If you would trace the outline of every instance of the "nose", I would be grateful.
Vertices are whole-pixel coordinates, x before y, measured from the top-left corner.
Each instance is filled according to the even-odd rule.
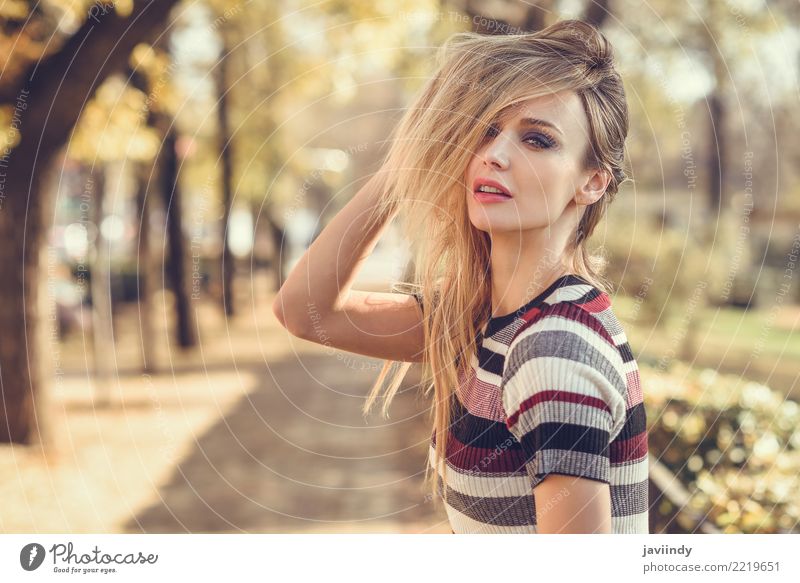
[[[489,166],[498,169],[507,169],[509,162],[509,160],[506,141],[502,135],[497,135],[487,146],[483,156],[483,162],[485,166]]]

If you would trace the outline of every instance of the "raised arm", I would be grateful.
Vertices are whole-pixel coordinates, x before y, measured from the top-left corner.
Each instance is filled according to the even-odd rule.
[[[385,174],[379,173],[371,178],[328,224],[303,255],[278,292],[273,303],[273,312],[281,323],[290,333],[303,339],[363,355],[400,361],[417,362],[421,361],[424,342],[421,310],[413,296],[399,293],[358,291],[350,289],[359,269],[372,252],[386,226],[394,214],[383,213],[371,226],[367,219],[376,208],[385,183]]]

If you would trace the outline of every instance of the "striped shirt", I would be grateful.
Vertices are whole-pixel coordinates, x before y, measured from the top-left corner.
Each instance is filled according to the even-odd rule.
[[[533,488],[551,473],[583,477],[610,484],[613,533],[648,533],[648,473],[646,420],[638,368],[623,330],[612,310],[608,295],[575,274],[567,274],[512,314],[491,318],[479,333],[477,351],[466,376],[460,373],[447,447],[448,496],[445,508],[454,533],[536,533],[536,513]],[[435,435],[430,436],[429,461],[435,469]],[[442,494],[441,473],[437,470],[438,490]]]

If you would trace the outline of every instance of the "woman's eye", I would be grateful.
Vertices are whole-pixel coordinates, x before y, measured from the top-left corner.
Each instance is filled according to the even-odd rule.
[[[533,134],[526,137],[523,141],[530,143],[538,147],[543,148],[550,148],[555,146],[556,144],[555,140],[551,137],[545,134]]]

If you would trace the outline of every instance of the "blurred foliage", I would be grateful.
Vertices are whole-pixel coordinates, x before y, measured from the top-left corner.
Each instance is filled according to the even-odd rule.
[[[293,206],[306,178],[313,174],[319,191],[314,206],[325,207],[339,188],[347,188],[380,155],[376,147],[359,156],[367,162],[345,174],[320,170],[308,148],[346,148],[349,139],[362,139],[358,133],[331,137],[339,124],[375,110],[385,113],[374,117],[373,135],[387,134],[395,117],[384,112],[399,111],[432,70],[434,49],[453,32],[471,28],[460,4],[431,0],[380,1],[353,0],[232,3],[221,0],[206,0],[177,10],[172,37],[187,31],[198,50],[152,67],[134,54],[138,69],[146,70],[151,84],[147,100],[157,99],[165,110],[177,115],[181,129],[193,133],[196,152],[183,169],[183,179],[196,188],[217,182],[218,146],[214,132],[215,95],[195,89],[218,73],[220,58],[224,58],[229,68],[228,86],[237,196],[281,207]],[[686,189],[687,140],[691,162],[701,169],[709,149],[704,100],[716,86],[727,92],[730,111],[745,120],[757,120],[769,113],[789,141],[797,134],[796,98],[786,91],[790,72],[771,66],[781,37],[792,32],[792,7],[783,4],[768,12],[748,2],[726,5],[702,0],[687,11],[684,4],[659,2],[645,9],[634,2],[615,2],[603,29],[616,48],[615,54],[629,94],[631,126],[628,148],[636,180],[652,189]],[[130,12],[133,1],[51,0],[43,2],[2,2],[3,49],[13,56],[4,67],[4,83],[59,46],[96,11]],[[760,152],[762,168],[791,158],[796,147],[772,151],[777,137],[760,126],[751,128],[730,123],[728,141]],[[777,203],[791,210],[797,164],[783,163],[777,173],[759,173],[757,188],[764,195],[782,190]],[[124,152],[128,145],[115,144],[115,126],[124,127],[130,119],[125,110],[139,98],[134,94],[120,98],[119,121],[110,119],[100,154]],[[77,157],[92,156],[81,135],[90,135],[104,114],[118,115],[95,101],[85,118],[86,129],[75,134]],[[378,79],[395,83],[397,94],[388,100],[372,83]],[[9,126],[13,105],[8,94],[0,109],[0,126]],[[151,152],[147,136],[129,145],[135,153]],[[736,188],[735,160],[729,160],[728,187]],[[659,301],[650,302],[657,318]]]
[[[800,406],[767,386],[746,380],[737,375],[722,375],[712,369],[696,370],[676,362],[667,372],[642,365],[640,369],[648,418],[649,447],[651,454],[670,469],[691,493],[690,507],[702,514],[725,533],[757,533],[800,532]]]
[[[147,126],[142,118],[147,97],[144,93],[130,86],[120,76],[114,76],[104,83],[85,107],[68,145],[68,156],[73,159],[90,162],[99,161],[131,160],[148,161],[153,160],[160,146],[160,137],[154,129]]]
[[[630,225],[630,229],[620,228],[601,229],[600,237],[603,250],[607,253],[609,260],[606,276],[614,282],[619,292],[635,298],[640,303],[635,318],[645,324],[661,324],[686,310],[687,304],[694,296],[697,300],[698,282],[702,281],[706,261],[701,252],[687,251],[698,249],[698,241],[689,233],[663,225],[649,225],[640,220],[621,223]]]
[[[111,12],[125,17],[131,14],[134,0],[50,0],[45,2],[3,2],[0,6],[0,20],[4,34],[0,34],[0,54],[8,55],[1,84],[11,87],[27,69],[59,50],[67,39],[83,25]],[[93,98],[86,104],[81,119],[73,130],[72,142],[68,149],[68,155],[79,160],[119,160],[129,156],[133,159],[145,160],[153,158],[156,136],[151,132],[141,131],[137,119],[144,108],[144,95],[127,86],[114,76],[101,85]],[[5,138],[5,143],[13,148],[19,141],[19,130],[13,126],[15,117],[19,117],[20,100],[13,102],[0,104],[0,139]]]
[[[112,1],[94,0],[7,0],[0,3],[0,55],[5,55],[2,80],[2,84],[15,82],[29,66],[39,60],[58,51],[69,36],[75,33],[88,19],[113,12],[125,17],[131,13],[134,0],[116,0]]]
[[[402,3],[361,1],[320,3],[298,0],[282,3],[249,4],[244,11],[221,0],[210,0],[212,28],[227,49],[229,99],[231,103],[231,127],[235,128],[234,163],[238,195],[267,203],[281,207],[296,204],[297,192],[318,198],[309,206],[323,208],[331,197],[331,193],[356,177],[328,171],[313,148],[348,149],[360,136],[336,132],[336,125],[377,108],[393,107],[394,103],[369,102],[382,94],[372,91],[369,84],[376,80],[392,81],[401,92],[395,99],[399,108],[409,93],[418,87],[432,67],[420,55],[431,56],[434,47],[452,32],[463,29],[465,23],[439,18],[440,3],[434,0],[408,0]],[[315,188],[307,192],[303,185],[311,175]],[[391,116],[385,115],[374,123],[391,123]]]
[[[635,204],[627,204],[626,197],[657,202],[659,197],[653,193],[642,194],[626,190],[619,193],[623,200],[613,202],[604,220],[596,229],[591,242],[595,249],[601,250],[609,259],[606,276],[614,282],[619,292],[634,298],[639,305],[635,316],[642,324],[659,325],[707,305],[722,305],[729,302],[741,305],[756,301],[755,291],[756,281],[751,267],[760,258],[756,256],[759,236],[746,216],[730,209],[720,214],[718,225],[707,225],[702,221],[703,213],[684,218],[650,208],[637,209]],[[674,193],[666,192],[661,196],[675,206],[684,204],[685,197],[673,201]],[[624,225],[616,229],[611,225]]]
[[[798,68],[791,56],[778,66],[781,55],[795,54],[798,9],[786,3],[766,11],[762,2],[721,2],[717,1],[637,3],[629,0],[613,3],[614,16],[604,31],[615,48],[615,56],[626,86],[631,122],[627,148],[636,180],[650,188],[665,189],[687,189],[687,178],[683,173],[690,163],[702,167],[714,145],[713,136],[730,143],[725,162],[730,167],[725,171],[728,188],[736,188],[741,149],[759,152],[763,163],[775,148],[776,134],[785,131],[789,140],[797,135],[796,94]],[[709,128],[707,98],[718,91],[730,115],[740,119],[731,122],[723,134]],[[780,182],[789,183],[800,177],[794,164],[780,164],[779,173],[785,180],[772,182],[777,173],[760,173],[762,197],[778,189]],[[757,122],[765,117],[780,121],[768,128]],[[705,177],[701,177],[700,188],[706,188]]]

